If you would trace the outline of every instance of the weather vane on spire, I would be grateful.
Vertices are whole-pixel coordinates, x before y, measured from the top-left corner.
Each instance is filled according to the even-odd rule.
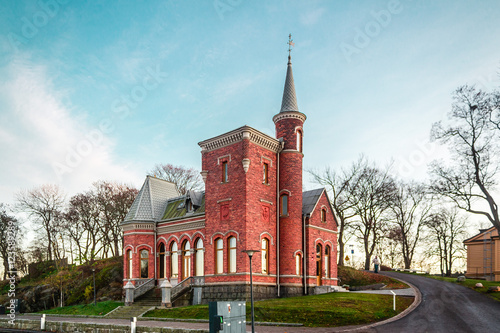
[[[289,56],[289,60],[291,56],[291,48],[295,45],[292,39],[291,38],[291,34],[289,34],[289,39],[288,43],[287,43],[289,47],[288,48]]]

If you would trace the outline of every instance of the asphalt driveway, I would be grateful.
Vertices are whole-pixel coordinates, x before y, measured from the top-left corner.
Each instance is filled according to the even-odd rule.
[[[391,272],[384,272],[384,274],[409,282],[418,288],[422,295],[422,302],[413,312],[401,319],[388,324],[377,326],[364,332],[441,332],[445,333],[454,332],[475,332],[479,333],[500,332],[500,303],[488,297],[460,285],[436,280],[420,276]]]

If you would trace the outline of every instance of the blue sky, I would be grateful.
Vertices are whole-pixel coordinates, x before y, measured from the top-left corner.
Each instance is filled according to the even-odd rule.
[[[246,124],[274,136],[273,115],[279,112],[286,70],[288,33],[292,33],[295,44],[292,59],[299,109],[307,115],[304,137],[305,169],[348,166],[362,153],[383,165],[393,158],[395,175],[404,178],[425,178],[427,162],[440,157],[444,150],[429,143],[431,123],[444,119],[450,108],[452,90],[467,82],[488,90],[499,88],[500,44],[500,4],[496,1],[248,1],[242,0],[172,1],[26,1],[8,0],[1,3],[0,20],[0,202],[13,204],[16,191],[47,183],[57,183],[70,195],[87,190],[96,180],[116,180],[140,187],[146,173],[157,163],[171,163],[200,168],[201,158],[198,142]],[[306,188],[315,187],[305,176]]]

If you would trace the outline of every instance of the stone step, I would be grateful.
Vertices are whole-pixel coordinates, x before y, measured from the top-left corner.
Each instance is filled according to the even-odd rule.
[[[104,317],[109,318],[125,318],[138,317],[150,309],[154,307],[155,306],[121,306]]]

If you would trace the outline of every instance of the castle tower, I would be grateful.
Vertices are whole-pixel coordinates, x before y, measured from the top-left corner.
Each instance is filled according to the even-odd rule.
[[[276,139],[283,139],[283,148],[279,156],[279,244],[279,264],[280,284],[285,289],[302,286],[303,237],[302,232],[302,174],[303,144],[303,125],[306,119],[305,114],[299,112],[295,91],[290,53],[289,52],[286,77],[281,108],[280,112],[273,117],[276,128]],[[289,45],[293,45],[290,38]]]

